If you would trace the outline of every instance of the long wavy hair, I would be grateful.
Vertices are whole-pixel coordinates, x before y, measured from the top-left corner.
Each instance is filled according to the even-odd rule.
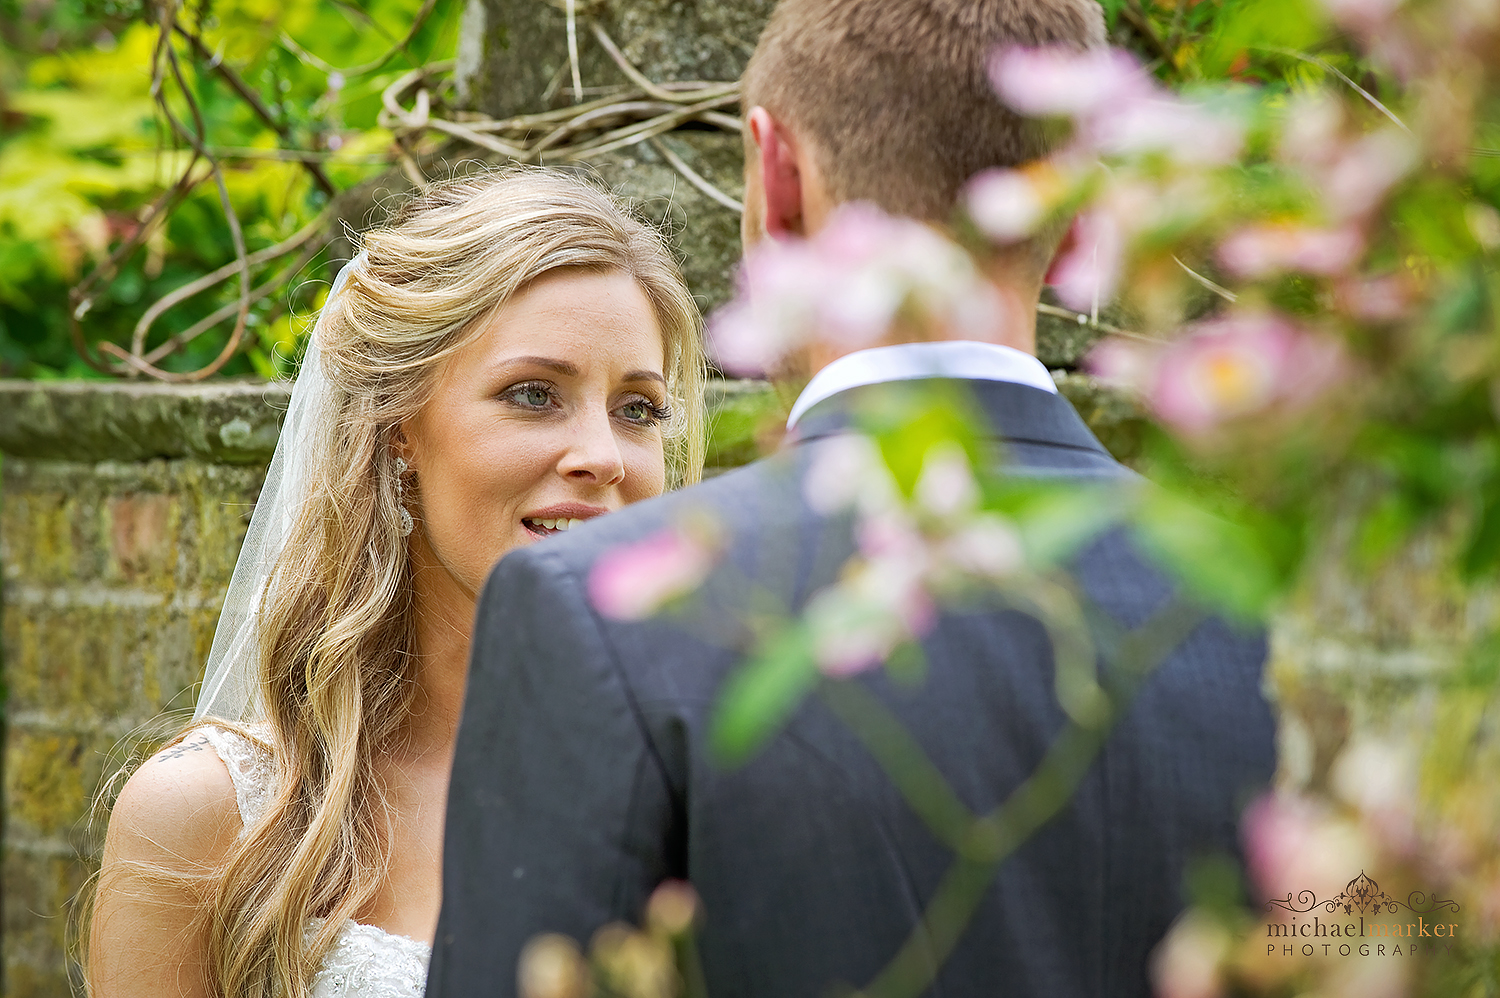
[[[536,169],[513,169],[437,184],[409,200],[387,225],[362,236],[364,260],[352,270],[340,295],[325,305],[318,339],[337,417],[323,420],[312,447],[310,495],[272,572],[261,610],[260,694],[278,767],[278,793],[264,816],[244,832],[211,883],[205,920],[212,986],[224,998],[304,998],[311,978],[342,924],[369,903],[388,872],[389,812],[374,762],[400,739],[417,691],[412,672],[417,650],[407,538],[402,534],[393,433],[428,401],[444,361],[479,335],[483,319],[541,275],[563,268],[628,273],[648,296],[663,338],[672,418],[664,431],[669,486],[688,484],[700,478],[704,447],[702,402],[705,372],[699,315],[678,268],[659,234],[606,192],[568,174]],[[316,932],[304,936],[313,918],[323,919]]]

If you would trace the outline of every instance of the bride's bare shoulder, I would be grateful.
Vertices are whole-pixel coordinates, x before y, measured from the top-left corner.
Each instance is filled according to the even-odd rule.
[[[193,732],[149,758],[126,782],[112,810],[106,842],[105,864],[113,858],[176,865],[185,861],[189,867],[212,866],[230,847],[242,826],[234,784],[226,765],[202,729]]]

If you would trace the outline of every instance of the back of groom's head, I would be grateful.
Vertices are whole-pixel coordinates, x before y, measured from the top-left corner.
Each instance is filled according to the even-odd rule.
[[[743,78],[745,108],[761,107],[817,146],[818,167],[832,201],[867,200],[892,213],[939,223],[949,222],[962,184],[977,172],[993,166],[1013,166],[1046,154],[1046,137],[1038,124],[1015,115],[999,101],[989,81],[988,66],[993,53],[1007,46],[1065,46],[1077,49],[1104,44],[1105,28],[1099,0],[782,0],[769,20]]]

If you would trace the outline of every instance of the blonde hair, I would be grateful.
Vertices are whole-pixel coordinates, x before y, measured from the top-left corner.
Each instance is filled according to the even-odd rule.
[[[571,175],[538,169],[509,169],[439,184],[410,199],[388,225],[363,235],[363,253],[339,296],[325,305],[318,340],[337,416],[323,420],[312,449],[310,493],[274,568],[261,611],[261,694],[278,760],[279,788],[269,811],[239,839],[207,896],[208,963],[215,992],[228,998],[300,998],[340,926],[368,903],[387,874],[390,817],[374,761],[398,739],[417,692],[411,675],[416,649],[407,541],[401,532],[392,433],[427,402],[444,361],[479,335],[480,322],[529,283],[560,267],[629,274],[646,293],[662,333],[672,414],[665,438],[669,485],[689,484],[700,477],[704,450],[702,401],[705,372],[698,313],[676,265],[659,234],[605,192]],[[316,935],[303,942],[307,922],[326,918]]]

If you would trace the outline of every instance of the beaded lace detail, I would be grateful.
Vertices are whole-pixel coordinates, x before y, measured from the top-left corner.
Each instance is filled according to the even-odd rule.
[[[428,944],[349,919],[343,924],[310,983],[310,998],[422,998],[431,951]],[[275,760],[267,744],[251,740],[226,729],[205,726],[204,733],[225,764],[235,788],[237,804],[245,829],[264,815],[270,804],[275,780]],[[325,924],[323,919],[310,919],[304,934],[310,940]]]

